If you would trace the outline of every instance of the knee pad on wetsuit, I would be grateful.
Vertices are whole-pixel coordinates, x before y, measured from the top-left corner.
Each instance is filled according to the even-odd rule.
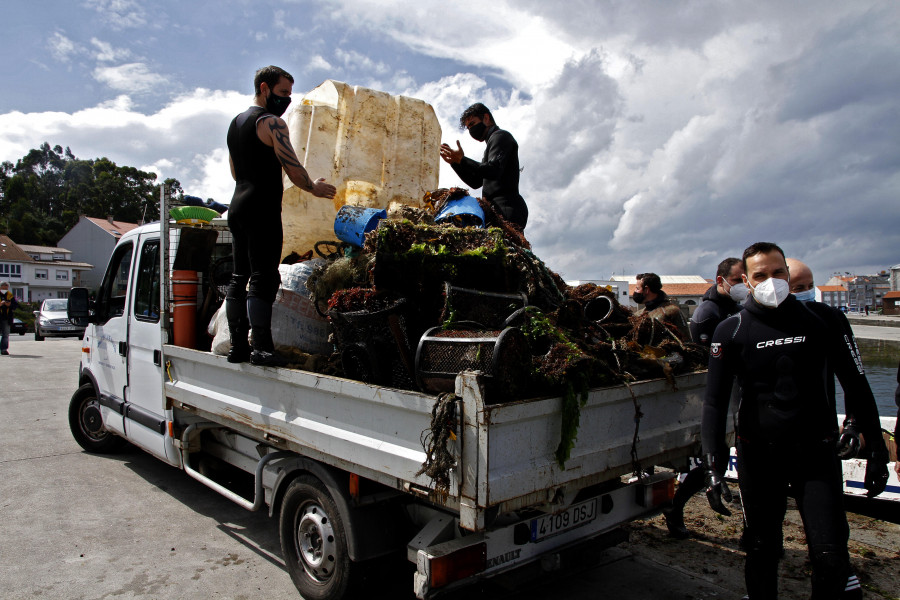
[[[231,300],[244,301],[247,296],[247,286],[250,278],[249,275],[244,275],[233,273],[229,285],[226,292],[226,299]]]
[[[253,274],[250,278],[248,296],[258,298],[269,303],[274,303],[281,282],[280,275],[276,268],[276,270],[266,273]]]

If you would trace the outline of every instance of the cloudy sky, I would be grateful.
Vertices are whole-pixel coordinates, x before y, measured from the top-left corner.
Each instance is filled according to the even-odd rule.
[[[900,261],[900,2],[810,0],[806,2],[702,0],[633,1],[457,0],[192,0],[41,0],[4,6],[0,102],[0,161],[14,161],[43,142],[70,148],[79,159],[102,157],[181,180],[186,193],[228,201],[232,190],[224,135],[231,118],[250,104],[254,69],[267,64],[281,65],[295,76],[295,100],[328,78],[422,99],[435,106],[447,143],[459,139],[468,155],[479,159],[484,147],[458,132],[458,114],[472,102],[483,101],[519,142],[523,192],[531,214],[526,232],[537,254],[566,279],[598,279],[644,271],[713,277],[716,263],[758,240],[772,241],[811,265],[820,285],[834,272],[873,273]],[[451,170],[442,167],[440,186],[462,185]]]

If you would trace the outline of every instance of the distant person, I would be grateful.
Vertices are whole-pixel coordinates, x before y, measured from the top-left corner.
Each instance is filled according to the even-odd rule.
[[[718,265],[715,282],[704,295],[700,304],[691,318],[689,324],[692,342],[709,346],[714,331],[718,324],[727,317],[738,312],[740,308],[740,304],[749,295],[749,289],[743,283],[742,277],[744,273],[741,258],[730,257],[725,259]]]
[[[864,311],[865,309],[865,315],[868,316],[869,316],[869,309],[868,305],[865,305]]]
[[[740,311],[740,303],[746,298],[749,291],[741,278],[744,273],[741,258],[730,257],[720,262],[717,268],[715,283],[707,290],[689,322],[691,338],[694,342],[708,347],[715,329],[724,319]],[[701,465],[691,469],[680,483],[670,504],[662,510],[670,536],[680,539],[688,538],[690,534],[684,522],[683,513],[685,505],[691,497],[705,487],[706,469]]]
[[[714,511],[731,514],[723,502],[732,499],[723,475],[730,455],[725,435],[734,378],[740,383],[741,397],[736,427],[737,468],[746,525],[745,581],[750,598],[757,600],[778,597],[778,564],[783,548],[782,528],[788,494],[794,497],[804,525],[812,572],[812,598],[839,598],[844,593],[850,572],[848,547],[849,529],[843,506],[842,473],[836,450],[839,439],[835,413],[828,400],[827,369],[833,368],[846,392],[847,409],[864,425],[878,420],[877,405],[839,327],[831,318],[832,312],[814,312],[790,294],[790,276],[783,251],[776,244],[761,242],[749,246],[743,253],[744,279],[752,294],[739,313],[726,319],[717,327],[711,343],[708,377],[701,424],[702,445],[708,471],[707,498]],[[863,484],[871,498],[881,493],[887,484],[886,448],[880,434],[868,441],[873,456],[868,462]]]
[[[481,163],[466,157],[457,139],[457,149],[453,149],[446,143],[441,144],[440,149],[441,158],[450,165],[457,174],[470,188],[477,189],[483,187],[483,197],[493,205],[502,216],[519,230],[524,231],[528,217],[527,206],[519,191],[519,177],[520,173],[517,142],[510,133],[498,127],[489,109],[479,102],[465,109],[460,118],[460,126],[467,129],[471,137],[477,141],[486,143],[486,148]]]
[[[0,355],[9,355],[9,339],[10,329],[13,323],[15,310],[18,306],[18,301],[12,292],[7,281],[0,281]]]
[[[654,273],[642,273],[637,275],[637,279],[632,298],[634,302],[643,306],[635,311],[635,315],[647,314],[653,318],[662,322],[667,323],[675,327],[681,339],[688,340],[690,333],[683,314],[677,303],[673,302],[663,290],[660,277]]]
[[[272,306],[280,284],[279,263],[281,259],[283,236],[281,217],[283,188],[282,169],[297,187],[321,198],[333,198],[337,189],[320,178],[313,181],[299,160],[290,142],[287,125],[281,117],[291,102],[293,77],[277,66],[268,66],[257,71],[254,80],[255,92],[254,105],[233,119],[227,134],[231,171],[236,185],[228,213],[228,224],[232,234],[234,268],[225,303],[231,339],[228,361],[235,363],[250,361],[254,365],[275,366],[282,364],[275,354],[271,331]],[[251,328],[253,335],[252,353],[248,340],[248,332]]]

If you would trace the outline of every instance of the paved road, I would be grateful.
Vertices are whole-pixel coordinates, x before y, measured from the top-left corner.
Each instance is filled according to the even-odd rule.
[[[75,387],[81,342],[73,339],[34,341],[29,337],[14,336],[10,348],[13,356],[0,358],[0,415],[0,591],[2,598],[131,599],[171,598],[294,599],[299,597],[282,563],[273,521],[264,513],[250,513],[147,454],[133,450],[111,457],[84,453],[68,433],[67,403]],[[572,567],[544,576],[534,567],[501,581],[477,586],[449,595],[450,600],[500,598],[638,599],[739,598],[743,592],[738,573],[726,590],[703,575],[703,565],[691,565],[701,573],[667,567],[648,557],[617,548],[600,551],[587,548],[569,557]],[[407,564],[398,563],[388,576],[370,586],[373,598],[409,598],[413,580]]]

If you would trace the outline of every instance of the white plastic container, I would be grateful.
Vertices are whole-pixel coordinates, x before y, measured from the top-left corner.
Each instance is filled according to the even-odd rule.
[[[424,194],[438,187],[441,129],[432,107],[422,100],[395,95],[331,80],[327,80],[309,93],[289,111],[288,120],[291,141],[301,162],[313,178],[324,177],[338,189],[334,200],[317,198],[297,188],[285,176],[282,219],[284,230],[283,256],[293,251],[303,255],[319,241],[335,240],[334,220],[338,210],[345,204],[389,210],[397,204],[420,206]]]

